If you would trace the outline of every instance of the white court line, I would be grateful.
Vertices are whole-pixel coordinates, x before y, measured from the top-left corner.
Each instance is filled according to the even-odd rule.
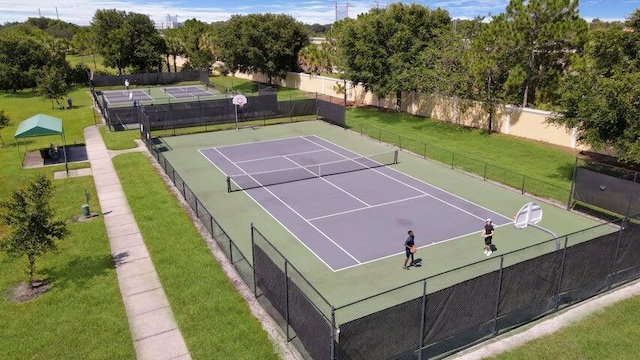
[[[443,189],[407,174],[400,171],[391,167],[385,167],[395,172],[413,179],[426,185],[441,191],[452,196],[461,200],[467,203],[495,214],[508,220],[511,221],[512,219],[497,212],[475,203],[461,197]],[[371,169],[387,177],[416,190],[420,192],[428,195],[451,206],[459,209],[464,212],[468,213],[468,212],[459,208],[454,205],[425,192],[419,189],[416,189],[410,185],[405,183],[400,180],[383,173],[375,169]],[[351,153],[358,154],[339,145],[333,143],[325,139],[321,139],[335,146]],[[305,137],[305,139],[316,145],[323,147],[325,147],[317,143]],[[347,158],[346,156],[328,148],[327,149],[343,157]],[[475,217],[484,221],[485,219],[476,216],[472,214],[469,214]]]
[[[305,167],[291,159],[289,159],[285,154],[284,158],[299,166],[301,168],[306,170],[310,173],[317,176],[315,177],[319,179],[320,179],[339,190],[356,200],[368,207],[371,207],[371,205],[360,199],[354,195],[350,193],[336,185],[330,182],[323,177],[317,175]],[[309,165],[312,166],[314,165]],[[306,220],[309,221],[311,220]]]
[[[303,136],[294,136],[290,137],[275,139],[256,141],[249,142],[236,144],[224,145],[220,146],[210,147],[212,149],[218,149],[222,148],[239,146],[243,146],[261,143],[274,142],[279,142],[284,140],[288,140],[299,139],[305,140]],[[321,146],[321,147],[324,151],[326,148]],[[208,149],[210,148],[206,148],[204,149]]]
[[[330,214],[309,219],[309,221],[313,221],[331,217],[338,216],[359,211],[366,210],[372,208],[380,207],[393,204],[412,200],[428,196],[424,194],[422,195],[418,195],[413,197],[401,199],[379,204],[371,205],[368,207],[359,208],[336,213]]]
[[[316,150],[297,153],[295,153],[284,155],[271,156],[267,157],[253,159],[240,161],[235,162],[235,164],[239,164],[252,162],[271,159],[277,158],[281,158],[284,156],[297,156],[302,155],[319,152],[324,152],[328,150],[324,149],[319,149],[321,150]]]
[[[360,263],[358,259],[357,259],[338,244],[334,242],[331,238],[312,224],[272,192],[264,186],[263,189],[269,193],[298,216],[306,222],[323,236],[327,239],[347,255],[352,258],[355,262]],[[276,221],[292,235],[306,248],[313,254],[323,263],[330,269],[334,272],[337,271],[325,262],[324,259],[317,254],[299,238],[287,227],[278,220],[277,217],[272,214],[265,208],[250,194],[245,191],[245,193]],[[244,172],[241,168],[236,165],[228,158],[218,150],[214,148],[217,152],[233,165],[240,170]],[[201,153],[208,160],[219,170],[226,175],[224,171],[217,167],[208,157]]]
[[[378,258],[370,260],[339,269],[333,272],[337,272],[363,265],[390,258],[400,256],[406,253],[403,251],[397,253]],[[482,229],[480,230],[458,236],[436,242],[429,243],[429,244],[417,247],[421,249],[458,239],[480,233],[485,230]],[[503,227],[508,225],[512,225],[512,223],[507,223],[494,227],[496,228]]]
[[[369,169],[382,175],[403,185],[421,193],[434,199],[450,206],[460,211],[478,219],[485,220],[483,218],[471,213],[468,211],[437,197],[422,190],[408,184],[407,184],[400,180],[383,173],[378,170],[372,168]],[[337,154],[346,158],[347,157],[334,151]],[[312,140],[306,139],[311,142],[314,143]]]

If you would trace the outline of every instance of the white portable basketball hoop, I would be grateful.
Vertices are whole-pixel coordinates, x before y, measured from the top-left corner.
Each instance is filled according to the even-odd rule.
[[[244,95],[240,94],[233,96],[232,103],[235,105],[242,107],[247,103],[247,99]]]
[[[235,112],[235,121],[236,129],[238,129],[238,107],[242,108],[247,102],[247,99],[244,95],[240,94],[236,94],[232,99],[232,104],[236,106],[234,106]]]
[[[544,231],[553,236],[556,241],[556,249],[558,250],[560,247],[560,241],[555,233],[550,230],[537,225],[539,223],[540,223],[543,217],[543,211],[541,207],[535,203],[531,202],[524,205],[518,212],[514,219],[514,226],[519,229],[525,228],[529,225],[540,230]]]

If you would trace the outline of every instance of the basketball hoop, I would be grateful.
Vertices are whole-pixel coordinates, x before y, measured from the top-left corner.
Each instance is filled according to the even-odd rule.
[[[232,100],[232,103],[237,106],[242,107],[247,103],[247,99],[244,95],[240,94],[236,95],[235,95]]]
[[[236,129],[238,129],[238,107],[241,108],[247,103],[247,99],[244,95],[240,94],[237,95],[236,95],[232,98],[232,102],[235,106],[235,117]]]

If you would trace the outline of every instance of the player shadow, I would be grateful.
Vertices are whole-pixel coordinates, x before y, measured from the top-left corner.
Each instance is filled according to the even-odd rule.
[[[422,259],[420,258],[418,258],[409,264],[409,267],[421,267],[422,265]]]
[[[491,243],[490,248],[492,252],[496,252],[498,249],[493,243],[492,245]]]

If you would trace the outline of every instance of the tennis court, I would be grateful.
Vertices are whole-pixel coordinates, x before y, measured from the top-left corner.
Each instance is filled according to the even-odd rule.
[[[136,101],[153,100],[149,90],[135,89],[130,91],[126,90],[122,90],[104,91],[102,92],[107,103],[109,104],[126,103],[130,103],[135,100]]]
[[[214,96],[215,94],[201,88],[197,86],[183,86],[179,87],[167,87],[163,88],[163,92],[170,96],[174,98],[185,98],[194,97],[196,98],[204,96]]]
[[[309,164],[319,164],[372,154],[381,162],[388,163],[387,153],[393,152],[394,148],[324,123],[312,121],[299,123],[161,138],[168,150],[163,155],[201,202],[223,227],[244,254],[252,254],[250,226],[252,222],[332,303],[340,305],[432,275],[487,259],[483,252],[484,244],[479,234],[487,217],[492,219],[497,227],[494,242],[497,249],[491,258],[499,259],[499,255],[549,240],[551,235],[532,227],[520,230],[511,225],[511,220],[523,205],[536,199],[400,151],[397,164],[313,179],[280,184],[228,193],[227,176],[233,175],[232,191],[252,185],[242,180],[243,171],[251,173],[299,167],[282,156],[294,154],[293,159],[313,171]],[[546,215],[541,225],[559,234],[566,234],[594,226],[600,223],[555,206],[541,203]],[[409,229],[414,230],[419,250],[416,257],[422,260],[423,266],[406,271],[401,269],[404,256],[403,244]],[[455,281],[463,281],[478,275],[473,272],[461,274]],[[289,181],[290,176],[275,178],[274,182]],[[370,208],[351,196],[352,194],[368,204]],[[555,252],[555,242],[546,250]],[[342,247],[356,259],[347,255],[336,244]],[[302,138],[320,142],[314,145]],[[264,159],[275,155],[277,160]],[[334,183],[350,193],[339,190]],[[230,157],[225,159],[217,150]]]
[[[341,270],[404,253],[400,239],[410,229],[422,234],[428,234],[418,246],[424,247],[478,233],[487,218],[491,218],[498,228],[512,222],[508,217],[461,198],[385,165],[394,163],[398,156],[394,151],[364,157],[317,136],[303,136],[293,138],[201,149],[201,153],[229,177],[231,187],[245,190],[259,205],[284,226],[319,259],[334,271]]]
[[[201,85],[192,85],[188,86],[153,87],[145,88],[137,88],[129,90],[111,90],[101,91],[106,103],[110,105],[117,105],[124,104],[131,105],[131,101],[138,101],[142,105],[146,105],[154,103],[159,103],[170,102],[177,99],[181,102],[186,101],[196,101],[202,99],[209,99],[221,95],[215,89]]]

